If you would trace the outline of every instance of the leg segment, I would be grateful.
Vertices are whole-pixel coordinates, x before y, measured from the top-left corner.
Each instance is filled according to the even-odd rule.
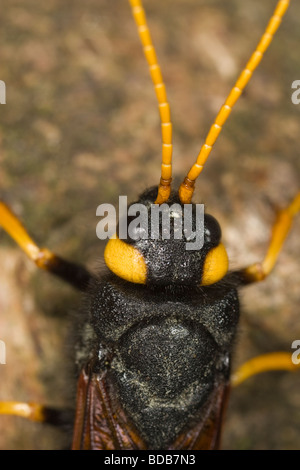
[[[293,371],[300,370],[300,364],[294,364],[292,361],[292,357],[291,353],[285,352],[276,352],[272,353],[264,354],[248,361],[241,366],[232,374],[231,381],[231,385],[235,387],[239,385],[244,381],[250,377],[256,375],[260,373],[269,371],[274,370],[284,370]]]
[[[290,230],[293,219],[300,210],[300,191],[288,207],[280,211],[278,215],[272,230],[271,238],[267,253],[263,261],[249,266],[237,272],[241,276],[243,284],[247,284],[260,281],[264,279],[269,275],[275,264],[279,255],[284,242]]]
[[[44,422],[49,424],[58,425],[62,425],[70,423],[73,420],[74,410],[60,410],[55,408],[47,407],[41,405],[36,403],[28,403],[13,401],[9,401],[7,402],[0,402],[0,415],[12,415],[22,417],[29,420],[37,422]]]
[[[47,249],[38,247],[28,234],[26,230],[16,216],[15,216],[7,205],[0,201],[0,224],[9,235],[13,238],[32,261],[40,268],[46,270],[55,275],[61,278],[78,289],[85,290],[92,276],[84,267],[67,261],[51,252]]]

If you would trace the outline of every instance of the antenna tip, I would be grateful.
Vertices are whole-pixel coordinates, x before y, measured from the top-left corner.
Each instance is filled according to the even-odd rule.
[[[191,180],[187,177],[186,177],[181,185],[180,184],[179,191],[179,197],[182,204],[189,204],[191,201],[193,195],[195,183],[195,181]]]

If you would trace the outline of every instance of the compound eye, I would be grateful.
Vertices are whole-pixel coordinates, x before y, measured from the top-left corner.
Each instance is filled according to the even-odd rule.
[[[220,242],[222,234],[220,226],[216,219],[212,216],[208,214],[205,214],[204,221],[204,237],[205,243],[209,243],[214,245],[218,245]]]

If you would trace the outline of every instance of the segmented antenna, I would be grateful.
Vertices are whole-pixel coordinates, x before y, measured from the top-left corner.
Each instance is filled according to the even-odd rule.
[[[179,189],[179,196],[182,203],[186,204],[190,203],[193,195],[195,182],[201,172],[208,157],[231,111],[261,60],[265,51],[266,51],[272,40],[290,3],[289,0],[280,0],[277,5],[265,31],[260,40],[259,44],[249,60],[220,110],[206,138],[205,142],[201,148],[196,161],[189,171],[187,176],[184,180]]]
[[[156,53],[152,41],[141,0],[129,0],[134,18],[136,23],[146,59],[149,66],[150,74],[154,85],[159,108],[162,136],[162,154],[161,177],[156,204],[161,204],[166,201],[169,197],[171,189],[172,173],[172,131],[172,125],[170,117],[170,107],[167,98],[165,86],[162,76],[160,67],[158,63]]]

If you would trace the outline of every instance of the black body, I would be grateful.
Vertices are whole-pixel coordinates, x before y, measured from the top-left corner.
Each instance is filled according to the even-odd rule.
[[[236,289],[226,285],[226,279],[210,287],[189,290],[169,287],[149,292],[149,288],[128,283],[111,274],[94,283],[90,299],[93,325],[98,349],[93,353],[99,357],[97,370],[108,368],[115,384],[115,392],[123,407],[132,420],[139,433],[149,447],[163,449],[179,435],[185,427],[201,417],[201,409],[216,385],[228,381],[230,372],[230,358],[239,316],[239,303]]]
[[[167,240],[169,250],[159,250],[166,241],[142,240],[130,243],[143,246],[141,250],[147,261],[147,254],[153,252],[147,265],[151,274],[155,263],[158,267],[156,271],[165,275],[156,278],[149,277],[146,285],[137,285],[121,279],[111,272],[91,283],[87,299],[93,336],[89,357],[94,365],[94,374],[106,370],[114,385],[115,396],[149,448],[160,449],[167,448],[185,428],[200,420],[205,405],[215,388],[228,382],[230,371],[230,360],[239,317],[239,304],[237,290],[229,275],[211,286],[198,287],[206,253],[220,241],[221,233],[215,220],[209,215],[206,242],[201,252],[183,252],[183,240]],[[189,264],[188,278],[183,272],[181,286],[177,276],[172,275],[172,266],[179,266],[182,259]],[[163,255],[153,257],[155,246]],[[164,263],[173,252],[167,271]]]

